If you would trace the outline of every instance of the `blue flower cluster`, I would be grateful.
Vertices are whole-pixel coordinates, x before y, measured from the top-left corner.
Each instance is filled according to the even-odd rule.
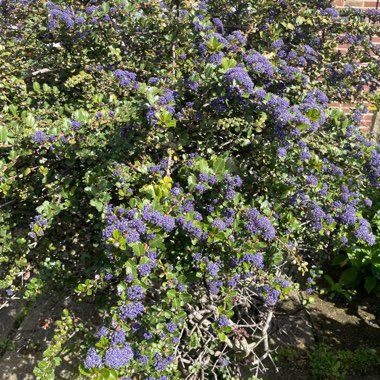
[[[81,25],[85,24],[85,20],[83,16],[78,12],[73,11],[69,8],[62,7],[57,4],[52,2],[48,2],[47,7],[49,11],[49,15],[48,28],[51,31],[59,27],[59,23],[62,23],[65,27],[69,29],[73,29],[77,26],[81,26]]]
[[[250,208],[246,213],[248,221],[245,226],[248,232],[254,235],[260,235],[266,240],[273,240],[276,235],[276,231],[269,219],[263,216],[260,216],[260,213],[256,209]]]
[[[245,69],[241,66],[237,66],[228,70],[225,75],[226,82],[230,84],[234,90],[235,88],[239,94],[243,94],[245,91],[249,94],[253,94],[254,85],[249,75]]]
[[[33,142],[40,145],[44,143],[47,139],[47,137],[44,131],[38,130],[33,134],[32,139]]]
[[[137,75],[134,73],[127,71],[119,69],[118,69],[113,72],[113,73],[116,79],[118,79],[119,83],[120,83],[121,87],[127,87],[131,88],[138,89],[140,83],[136,81]]]
[[[48,224],[48,220],[44,219],[42,215],[38,215],[34,217],[34,221],[30,224],[30,228],[29,237],[33,239],[36,239],[37,237],[44,236],[44,231],[46,228]]]

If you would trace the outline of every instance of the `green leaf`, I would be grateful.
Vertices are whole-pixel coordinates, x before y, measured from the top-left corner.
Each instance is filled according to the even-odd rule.
[[[350,285],[350,286],[354,284],[358,278],[358,273],[359,275],[358,269],[354,267],[348,269],[341,275],[340,282],[340,283],[347,286]]]
[[[36,125],[36,121],[33,115],[29,114],[26,118],[25,120],[25,124],[29,127],[32,128]]]
[[[119,378],[117,372],[113,369],[108,370],[110,371],[109,373],[108,380],[117,380]]]
[[[115,371],[110,369],[104,368],[103,368],[100,373],[101,373],[101,379],[104,380],[117,380],[117,374],[115,377]]]
[[[138,256],[143,256],[145,251],[143,243],[139,242],[137,243],[135,243],[131,244],[133,252]]]
[[[160,186],[156,185],[157,186],[154,186],[155,195],[159,198],[162,198],[163,194],[162,189]]]
[[[131,273],[134,273],[136,266],[136,265],[132,260],[128,260],[124,265],[125,270],[126,268],[126,272],[127,274]]]
[[[177,293],[176,290],[172,289],[171,289],[167,291],[167,296],[169,299],[173,299],[176,298]]]
[[[40,93],[41,92],[41,88],[39,83],[38,82],[34,82],[33,85],[33,89],[36,93]]]
[[[112,233],[112,237],[117,240],[122,237],[122,235],[120,231],[116,229],[116,231],[115,229]]]
[[[295,30],[295,26],[291,23],[288,23],[287,26],[287,28],[291,30]]]
[[[365,280],[365,288],[368,293],[371,293],[372,291],[375,287],[377,283],[377,279],[373,276],[367,276]]]
[[[213,168],[216,174],[220,174],[224,173],[225,167],[225,160],[222,158],[218,158],[213,164]]]
[[[199,162],[199,168],[202,172],[206,172],[208,169],[208,162],[206,160],[202,159]]]
[[[100,200],[94,199],[93,198],[90,202],[90,205],[94,207],[100,212],[103,210],[103,204]]]
[[[195,186],[197,182],[197,177],[196,179],[195,174],[194,176],[193,174],[189,176],[188,179],[188,184],[191,190],[194,186]]]
[[[225,71],[229,70],[231,68],[235,67],[237,63],[234,59],[224,58],[223,58],[221,63],[222,67]]]
[[[214,36],[210,38],[207,43],[207,48],[208,46],[209,51],[214,52],[219,52],[224,46],[223,44],[219,42],[217,38]]]
[[[18,107],[12,104],[12,105],[9,106],[9,111],[13,114],[11,115],[15,116],[17,115],[17,111]]]
[[[82,363],[79,367],[79,372],[83,375],[87,376],[91,376],[91,372],[87,369],[85,368],[83,364]]]
[[[302,25],[304,23],[305,19],[304,17],[300,16],[299,15],[296,19],[296,24],[298,25]]]
[[[177,308],[180,308],[181,306],[181,300],[178,298],[174,298],[173,301],[173,306]]]
[[[320,120],[320,111],[319,111],[315,109],[310,109],[306,114],[310,120],[312,122],[316,122]]]
[[[374,268],[379,269],[380,269],[380,248],[377,244],[375,247],[379,247],[378,248],[377,252],[375,251],[371,259],[371,264]]]
[[[5,143],[7,142],[8,130],[6,126],[4,125],[0,125],[0,143]]]
[[[280,265],[283,261],[283,255],[281,251],[276,252],[273,256],[273,264],[276,265]]]
[[[75,120],[80,122],[82,123],[86,122],[89,118],[89,113],[86,111],[82,109],[81,109],[74,111],[74,115],[73,115]]]
[[[110,6],[108,2],[103,2],[102,6],[102,10],[107,13],[109,12],[110,8]]]
[[[161,236],[157,235],[155,238],[149,241],[149,246],[152,248],[160,248],[158,249],[163,250],[165,247],[163,240]]]

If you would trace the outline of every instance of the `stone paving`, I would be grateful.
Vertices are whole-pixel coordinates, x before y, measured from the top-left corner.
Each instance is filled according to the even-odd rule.
[[[304,308],[297,296],[293,295],[276,311],[276,317],[271,327],[270,344],[272,349],[283,347],[298,350],[305,352],[305,362],[295,373],[291,368],[287,368],[288,377],[283,371],[277,372],[273,368],[261,376],[265,380],[295,380],[301,376],[303,380],[308,380],[304,368],[308,368],[307,353],[314,345],[322,340],[351,349],[360,344],[380,344],[380,327],[376,322],[376,316],[380,310],[380,305],[375,305],[371,302],[361,305],[354,310],[350,309],[349,304],[341,306],[329,301],[316,297],[316,302]],[[65,306],[65,300],[55,296],[46,296],[38,298],[32,306],[23,301],[17,300],[0,310],[0,380],[25,380],[34,379],[33,369],[38,361],[42,358],[42,354],[53,335],[54,321],[60,318],[62,310]],[[79,361],[74,352],[63,359],[62,364],[56,369],[56,379],[72,380],[76,378]],[[75,305],[75,313],[82,319],[94,318],[94,324],[98,325],[100,321],[93,305],[83,303]],[[368,376],[362,379],[380,379]],[[270,368],[272,363],[267,363]]]
[[[48,341],[52,338],[54,330],[54,321],[60,318],[62,310],[65,306],[65,301],[55,296],[44,296],[37,299],[35,303],[27,308],[26,302],[15,300],[10,305],[0,310],[0,351],[3,344],[6,344],[6,350],[2,349],[3,356],[0,359],[0,380],[25,380],[34,379],[33,370],[36,365],[41,358],[43,353],[47,346]],[[68,355],[63,358],[62,362],[56,371],[56,379],[75,379],[79,363],[77,359],[72,355]],[[90,305],[81,303],[80,308],[84,318],[94,315],[94,308]],[[26,309],[28,315],[23,315]]]

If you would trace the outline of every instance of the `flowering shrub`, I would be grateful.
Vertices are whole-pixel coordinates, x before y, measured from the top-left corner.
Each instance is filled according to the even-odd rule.
[[[338,253],[334,258],[332,264],[344,268],[337,282],[329,275],[325,275],[327,281],[331,286],[331,290],[336,293],[339,293],[350,299],[363,284],[365,289],[368,293],[377,293],[379,290],[379,283],[378,279],[380,268],[379,232],[380,222],[380,208],[378,192],[373,194],[373,203],[368,197],[365,201],[369,209],[364,213],[372,228],[374,244],[366,244],[359,241],[353,244],[348,244],[341,248]]]
[[[107,205],[103,237],[109,262],[102,277],[117,293],[119,300],[111,310],[112,322],[98,331],[99,342],[87,354],[83,373],[93,374],[103,370],[117,370],[123,367],[125,374],[132,375],[138,367],[146,375],[181,376],[173,364],[177,355],[185,372],[187,360],[194,360],[194,373],[204,366],[198,357],[209,357],[209,366],[217,373],[230,362],[230,355],[250,355],[256,343],[245,340],[253,334],[233,318],[237,310],[260,329],[259,315],[248,313],[250,303],[257,309],[274,306],[279,299],[283,299],[291,288],[291,284],[276,267],[274,252],[283,248],[276,241],[276,231],[271,221],[273,212],[267,206],[260,212],[254,202],[248,203],[239,191],[243,184],[241,178],[227,170],[232,161],[219,158],[209,162],[199,157],[169,166],[169,159],[163,159],[160,164],[143,167],[136,185],[120,197],[117,205]],[[118,180],[115,191],[129,178],[116,164],[114,174]],[[223,343],[226,347],[217,355],[210,355],[209,349],[218,350]],[[238,364],[233,360],[231,368]],[[132,354],[126,356],[124,349]]]
[[[329,1],[278,0],[246,1],[237,6],[235,1],[83,1],[7,0],[0,3],[4,41],[0,53],[4,75],[2,79],[0,141],[0,251],[2,300],[8,302],[19,293],[32,298],[44,292],[59,291],[74,299],[93,301],[105,321],[95,332],[90,322],[78,324],[74,310],[65,310],[52,342],[34,373],[40,379],[52,379],[61,354],[70,349],[81,357],[80,376],[102,379],[122,378],[161,379],[238,378],[262,369],[262,360],[269,356],[268,333],[276,304],[287,297],[288,292],[301,286],[294,282],[294,270],[304,274],[339,253],[355,246],[374,247],[376,240],[366,216],[371,215],[371,200],[379,190],[379,145],[377,136],[362,135],[359,127],[366,100],[379,107],[379,50],[370,39],[379,35],[379,11],[333,10]],[[356,103],[356,108],[349,116],[328,106],[333,101]],[[344,56],[336,48],[341,42],[351,45]]]

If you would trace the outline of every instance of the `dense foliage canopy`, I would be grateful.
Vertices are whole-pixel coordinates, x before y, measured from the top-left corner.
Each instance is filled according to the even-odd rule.
[[[86,1],[0,0],[1,45],[0,144],[0,295],[5,303],[21,293],[30,298],[56,290],[67,296],[93,302],[104,322],[96,333],[90,321],[78,323],[73,309],[66,310],[57,324],[55,337],[35,372],[38,379],[52,379],[61,354],[70,349],[81,358],[80,376],[96,379],[239,379],[254,373],[268,354],[268,331],[275,305],[301,286],[310,290],[316,268],[333,256],[354,263],[359,251],[364,253],[367,269],[366,290],[379,292],[380,252],[368,218],[373,218],[372,199],[378,197],[380,178],[380,149],[376,136],[363,135],[359,129],[364,101],[379,107],[379,49],[370,39],[379,33],[380,12],[374,10],[334,9],[328,0],[142,0]],[[328,106],[333,100],[357,105],[350,116]],[[357,263],[345,272],[346,283],[355,282],[363,274]],[[350,45],[345,55],[336,49],[340,43]],[[304,283],[296,284],[296,272],[305,278]]]

